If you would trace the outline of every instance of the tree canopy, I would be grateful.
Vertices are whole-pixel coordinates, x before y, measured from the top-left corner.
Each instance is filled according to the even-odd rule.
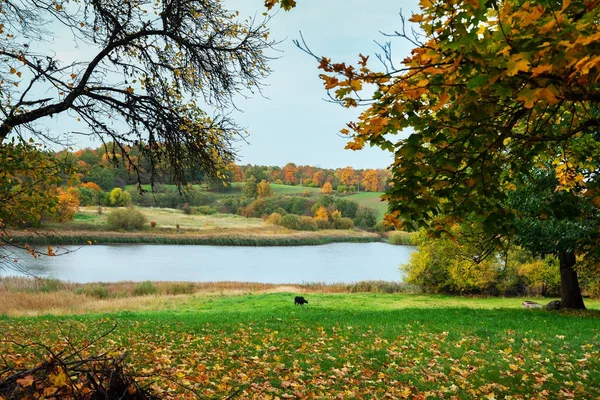
[[[1,83],[0,110],[0,143],[11,135],[64,142],[66,132],[52,132],[45,128],[42,120],[64,112],[81,123],[79,133],[115,143],[112,157],[137,172],[144,161],[152,170],[162,161],[170,165],[178,183],[185,183],[184,166],[200,166],[210,176],[215,176],[234,156],[233,142],[240,132],[225,110],[236,93],[258,90],[262,80],[268,73],[266,50],[272,45],[264,23],[240,19],[238,13],[226,10],[219,0],[171,0],[160,2],[149,1],[85,0],[73,2],[0,0]],[[64,48],[69,42],[84,50],[78,58],[92,51],[88,60],[65,58]],[[139,148],[140,160],[134,160],[128,157],[130,148]],[[68,32],[59,36],[57,32]]]
[[[392,55],[390,44],[383,45],[379,58],[384,68],[374,68],[368,56],[360,55],[356,66],[316,56],[303,42],[297,44],[318,59],[323,82],[332,99],[347,107],[367,106],[358,118],[340,131],[350,137],[347,149],[360,150],[367,144],[395,153],[391,188],[384,197],[390,204],[389,222],[408,229],[423,227],[434,233],[450,233],[453,226],[475,216],[485,232],[501,241],[499,233],[514,234],[516,210],[508,206],[508,195],[537,169],[551,167],[555,190],[586,198],[596,208],[600,206],[600,190],[597,172],[600,161],[600,85],[600,26],[598,0],[548,0],[462,1],[420,0],[420,11],[408,19],[413,25],[410,31],[403,16],[401,29],[389,36],[407,40],[413,45],[412,53],[398,64]],[[598,235],[585,235],[578,243],[565,266],[574,264],[576,253],[585,253],[592,240],[597,245]],[[572,218],[586,218],[583,213]]]

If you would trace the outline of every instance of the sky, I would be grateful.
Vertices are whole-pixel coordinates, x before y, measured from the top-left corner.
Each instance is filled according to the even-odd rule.
[[[389,40],[382,33],[391,33],[401,28],[400,10],[407,18],[418,9],[417,0],[320,0],[297,0],[297,7],[289,12],[277,11],[267,25],[274,41],[280,42],[269,55],[275,57],[270,64],[273,72],[266,80],[262,95],[257,94],[249,98],[238,96],[230,116],[248,132],[247,143],[241,141],[235,144],[239,164],[269,165],[283,166],[290,161],[298,165],[311,165],[326,168],[341,168],[349,165],[357,169],[384,168],[394,162],[391,153],[368,147],[360,151],[344,150],[348,140],[338,132],[358,116],[362,109],[347,109],[325,100],[327,94],[319,77],[320,71],[316,60],[296,47],[292,40],[300,38],[300,32],[313,52],[320,56],[326,56],[336,62],[356,63],[359,53],[370,56],[370,64],[375,70],[383,66],[374,58],[380,47],[374,42],[384,43]],[[38,46],[52,48],[64,64],[91,59],[95,54],[95,50],[64,42],[69,33],[54,31],[54,38]],[[225,7],[240,11],[242,17],[249,16],[262,20],[265,9],[262,0],[223,0]],[[77,125],[73,120],[63,115],[46,123],[52,131],[67,133]],[[394,59],[399,62],[409,54],[412,46],[405,39],[392,38]],[[68,144],[75,148],[100,146],[99,140],[92,142],[82,136],[70,135]]]
[[[277,47],[281,52],[278,59],[272,61],[271,66],[274,71],[266,81],[265,97],[255,96],[248,100],[235,101],[243,113],[234,112],[233,117],[249,131],[249,145],[239,144],[239,154],[241,164],[282,165],[291,162],[301,165],[313,165],[325,168],[337,168],[349,165],[359,169],[388,167],[393,161],[391,153],[372,148],[356,151],[343,149],[348,140],[339,134],[339,130],[359,115],[361,109],[346,109],[337,104],[325,101],[326,93],[319,77],[318,62],[295,46],[291,40],[300,38],[300,31],[313,52],[330,58],[334,61],[356,64],[359,53],[371,56],[370,61],[373,68],[381,66],[374,56],[380,50],[375,42],[383,43],[389,40],[380,32],[391,33],[401,28],[400,11],[407,17],[418,10],[417,0],[400,1],[386,0],[369,1],[363,0],[299,0],[296,8],[289,12],[279,11],[268,24],[273,40],[282,41]],[[229,0],[225,4],[237,9],[243,14],[260,16],[263,11],[261,0]],[[394,59],[401,60],[409,54],[411,48],[409,43],[401,39],[392,39]]]

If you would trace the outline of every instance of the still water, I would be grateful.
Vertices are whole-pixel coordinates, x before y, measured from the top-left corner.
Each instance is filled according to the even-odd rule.
[[[266,247],[203,246],[169,245],[100,245],[64,248],[77,251],[56,257],[42,257],[34,259],[25,254],[19,254],[19,266],[41,277],[50,277],[66,281],[82,283],[90,282],[143,281],[195,281],[200,282],[223,281],[237,281],[271,283],[307,283],[312,282],[335,283],[347,283],[370,280],[401,281],[402,277],[398,269],[400,264],[407,262],[415,247],[391,245],[384,243],[337,243],[318,246]],[[0,270],[0,276],[19,275],[12,271]]]

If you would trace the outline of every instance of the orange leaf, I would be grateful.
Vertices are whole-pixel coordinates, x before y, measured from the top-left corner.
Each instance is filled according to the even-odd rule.
[[[27,387],[31,386],[34,382],[34,378],[33,375],[28,375],[21,379],[16,380],[18,381],[16,382],[23,387]]]
[[[539,65],[536,67],[532,69],[532,77],[535,77],[544,73],[549,72],[552,70],[552,65],[546,64],[542,65]]]

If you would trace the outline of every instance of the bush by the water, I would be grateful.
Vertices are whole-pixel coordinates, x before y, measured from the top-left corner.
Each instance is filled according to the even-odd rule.
[[[523,250],[515,247],[504,255],[493,254],[480,259],[481,249],[477,248],[478,243],[460,239],[452,240],[447,238],[435,239],[426,236],[422,231],[413,236],[419,251],[412,253],[409,263],[400,267],[406,274],[405,282],[421,287],[427,293],[473,294],[534,295],[555,296],[559,294],[560,280],[558,262],[553,256],[538,258]],[[402,232],[394,232],[389,238],[396,237]]]
[[[124,209],[117,209],[113,210],[108,214],[107,219],[107,223],[109,227],[114,230],[125,230],[129,231],[142,229],[146,222],[146,218],[143,213],[136,209],[132,208],[128,208]]]
[[[301,230],[300,216],[293,214],[289,214],[284,216],[283,216],[280,221],[280,225],[286,228],[296,230]]]
[[[342,218],[335,218],[332,223],[334,229],[345,230],[352,229],[354,226],[354,221],[350,218],[344,217],[340,217]]]
[[[154,295],[158,294],[159,292],[158,288],[150,281],[146,281],[137,285],[133,291],[133,295],[137,296]]]

